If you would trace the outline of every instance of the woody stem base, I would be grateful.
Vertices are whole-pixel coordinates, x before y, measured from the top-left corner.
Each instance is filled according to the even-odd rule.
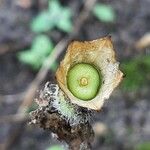
[[[37,125],[42,128],[48,131],[50,131],[57,135],[59,141],[65,141],[68,145],[70,150],[90,150],[91,148],[91,142],[93,141],[94,135],[93,130],[88,120],[85,120],[87,121],[72,125],[64,118],[62,116],[58,111],[51,106],[48,106],[52,104],[51,103],[45,104],[46,105],[40,103],[40,104],[39,108],[32,112],[31,113],[31,122],[29,123]],[[50,100],[49,99],[50,97],[45,95],[45,94],[51,92],[46,89],[48,88],[44,89],[40,95],[39,99],[36,100],[41,102],[43,98],[44,101],[43,103]],[[83,110],[83,117],[85,112]]]

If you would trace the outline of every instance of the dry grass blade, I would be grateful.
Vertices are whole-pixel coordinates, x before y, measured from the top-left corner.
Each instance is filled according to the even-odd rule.
[[[2,116],[0,119],[0,123],[18,123],[24,121],[26,121],[30,118],[26,115],[22,114],[14,114],[16,115],[12,115]]]
[[[150,33],[147,33],[141,37],[135,44],[135,47],[138,49],[143,49],[149,46],[150,46]]]

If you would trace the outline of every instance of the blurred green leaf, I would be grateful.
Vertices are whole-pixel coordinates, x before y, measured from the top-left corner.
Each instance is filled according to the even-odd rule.
[[[42,12],[32,21],[31,26],[32,31],[37,33],[49,31],[56,27],[65,32],[70,32],[72,28],[72,24],[71,19],[72,14],[71,10],[67,7],[65,7],[61,6],[58,0],[50,0],[49,3],[49,8],[43,12]]]
[[[50,52],[51,54],[51,50],[52,51],[54,46],[53,45],[52,41],[50,40],[49,39],[47,36],[43,35],[41,35],[37,36],[33,41],[31,50],[32,49],[35,53],[36,51],[40,56],[44,56],[42,55],[47,56]]]
[[[46,149],[47,150],[64,150],[61,146],[57,145],[53,145],[55,146],[52,146]]]
[[[44,60],[40,58],[39,60],[39,58],[36,54],[35,56],[35,52],[34,54],[31,50],[25,50],[27,51],[19,52],[17,56],[18,56],[18,58],[22,63],[27,64],[31,66],[33,70],[38,70],[40,68],[41,64],[41,62]]]
[[[116,15],[114,9],[110,6],[105,4],[99,3],[95,5],[93,9],[93,13],[100,21],[105,22],[114,22],[116,18]]]
[[[135,149],[136,150],[150,150],[150,142],[145,142],[138,144]]]
[[[50,68],[53,69],[51,70],[55,72],[58,67],[58,64],[55,60]]]
[[[43,63],[44,60],[45,62],[46,57],[52,52],[54,47],[53,48],[53,44],[52,42],[47,36],[43,35],[40,35],[38,36],[34,39],[32,44],[31,49],[20,52],[17,55],[19,60],[23,63],[30,65],[33,68],[31,69],[38,70],[40,68]],[[55,62],[54,62],[51,68],[54,72],[55,71],[57,67],[57,63]]]
[[[148,77],[150,76],[150,56],[148,55],[146,56],[141,56],[133,59],[127,62],[122,63],[121,66],[123,72],[124,72],[126,76],[123,81],[122,85],[124,90],[129,90],[127,91],[131,90],[134,91],[140,88],[144,85],[148,83],[148,80],[150,80]]]
[[[52,29],[55,25],[55,24],[51,19],[49,13],[47,11],[43,11],[45,12],[41,12],[36,18],[35,16],[35,20],[34,18],[31,24],[31,27],[32,31],[37,33],[41,32],[45,32]]]
[[[48,8],[49,12],[50,12],[55,15],[56,14],[58,14],[60,12],[61,6],[59,2],[59,0],[49,0],[49,7]]]
[[[62,16],[63,19],[60,19],[58,23],[59,24],[56,24],[57,27],[63,31],[68,32],[69,33],[72,29],[72,23],[70,19],[71,17],[71,10],[66,8],[64,11],[63,9]]]

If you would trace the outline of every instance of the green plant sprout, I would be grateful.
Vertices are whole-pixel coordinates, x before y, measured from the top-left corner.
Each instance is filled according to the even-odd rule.
[[[102,78],[101,78],[99,73],[97,69],[93,66],[89,64],[82,63],[78,63],[80,64],[77,64],[70,69],[67,76],[68,81],[68,86],[69,90],[73,93],[73,95],[80,99],[85,100],[90,100],[96,96],[99,88],[101,84]]]
[[[135,150],[149,150],[150,148],[150,142],[142,142],[144,143],[140,143],[137,145],[136,146]]]
[[[104,4],[100,3],[97,3],[94,7],[92,13],[93,11],[94,16],[96,16],[100,21],[108,23],[106,22],[114,22],[116,18],[116,15],[114,9],[109,5]]]
[[[148,56],[140,56],[131,60],[127,62],[122,63],[121,67],[123,71],[126,75],[125,79],[123,81],[122,86],[124,90],[130,90],[134,91],[139,89],[140,88],[145,84],[147,84],[150,79],[149,80],[150,72],[150,55],[146,55]]]
[[[45,35],[38,35],[33,41],[31,48],[27,50],[20,52],[17,54],[18,58],[21,62],[31,66],[33,68],[31,69],[38,70],[40,68],[43,63],[44,60],[45,62],[46,57],[52,52],[54,47],[53,48],[53,44],[51,40]],[[50,69],[53,69],[51,70],[55,71],[57,67],[57,63],[55,61]]]
[[[51,146],[45,150],[64,150],[64,148],[63,148],[59,145],[55,145]]]
[[[32,31],[37,33],[50,31],[51,30],[56,27],[62,31],[67,32],[67,33],[71,31],[72,31],[72,27],[73,27],[71,19],[72,15],[72,14],[71,10],[67,7],[62,6],[58,0],[50,0],[48,9],[42,12],[32,21],[31,26]]]

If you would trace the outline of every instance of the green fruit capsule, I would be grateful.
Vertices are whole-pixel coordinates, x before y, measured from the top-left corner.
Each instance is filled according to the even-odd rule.
[[[74,96],[82,100],[86,100],[85,101],[93,99],[96,96],[101,85],[102,79],[102,75],[100,73],[93,65],[85,63],[79,63],[74,66],[68,71],[67,78],[67,84],[69,89]]]

